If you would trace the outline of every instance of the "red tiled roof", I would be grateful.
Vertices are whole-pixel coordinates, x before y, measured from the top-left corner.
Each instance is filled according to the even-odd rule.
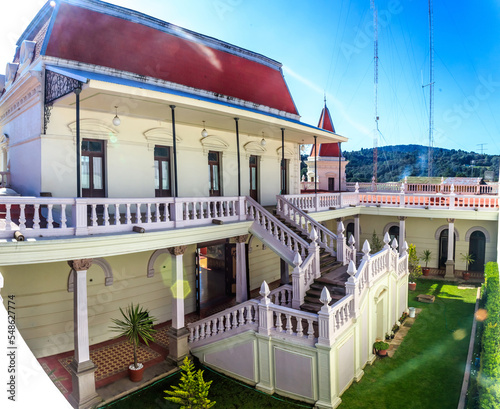
[[[123,18],[61,2],[48,41],[45,54],[49,56],[103,66],[159,79],[240,99],[298,115],[297,111],[280,69],[228,52],[202,44],[196,38],[188,39],[126,19],[127,15],[124,8]]]

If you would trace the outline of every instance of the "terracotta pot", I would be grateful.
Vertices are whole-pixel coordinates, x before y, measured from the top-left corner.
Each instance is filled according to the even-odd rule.
[[[416,289],[416,283],[410,283],[412,282],[408,283],[409,290],[411,291],[415,291]]]
[[[129,379],[133,382],[138,382],[142,380],[145,367],[141,364],[137,364],[141,367],[138,369],[133,369],[133,364],[131,364],[128,369]]]
[[[381,350],[377,351],[377,354],[380,356],[387,356],[387,350]]]
[[[429,276],[430,272],[430,268],[424,267],[422,267],[422,272],[423,276]]]
[[[472,275],[468,272],[463,272],[463,279],[465,280],[469,280],[471,276]]]

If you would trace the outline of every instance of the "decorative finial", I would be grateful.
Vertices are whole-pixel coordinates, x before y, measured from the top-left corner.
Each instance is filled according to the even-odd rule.
[[[269,287],[266,281],[264,280],[261,286],[259,294],[265,298],[267,298],[270,293]]]
[[[357,272],[355,265],[355,264],[352,259],[349,263],[348,267],[347,272],[351,277],[355,276],[355,275]]]
[[[320,300],[324,305],[326,307],[327,307],[331,300],[331,298],[329,290],[325,287],[323,287],[323,289],[321,293]]]

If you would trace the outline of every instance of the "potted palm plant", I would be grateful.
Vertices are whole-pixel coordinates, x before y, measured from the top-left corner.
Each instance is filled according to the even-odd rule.
[[[133,363],[129,366],[128,371],[130,380],[134,382],[139,382],[142,378],[144,370],[144,364],[138,363],[137,354],[137,349],[141,339],[147,346],[149,341],[154,342],[153,334],[157,331],[153,327],[156,318],[150,316],[149,311],[138,304],[134,306],[133,302],[124,312],[120,306],[120,311],[124,320],[116,319],[111,319],[115,325],[110,327],[111,331],[118,332],[117,338],[124,336],[133,346]]]
[[[474,262],[474,260],[473,256],[469,253],[464,253],[466,254],[461,254],[461,258],[466,264],[466,271],[463,272],[463,279],[465,280],[469,280],[471,275],[469,271],[468,271],[470,264]]]
[[[428,262],[431,260],[432,256],[432,252],[428,249],[426,249],[422,251],[421,259],[424,263],[425,261],[425,267],[422,267],[422,273],[424,276],[428,276],[430,272],[430,270],[428,267]]]
[[[408,250],[408,262],[409,276],[408,281],[409,281],[408,285],[410,291],[414,291],[416,288],[416,281],[418,277],[422,275],[422,269],[419,263],[419,259],[417,255],[416,248],[414,244],[410,244]]]

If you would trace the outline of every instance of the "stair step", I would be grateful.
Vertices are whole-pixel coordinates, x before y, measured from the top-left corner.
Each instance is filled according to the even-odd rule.
[[[345,287],[339,286],[330,285],[326,285],[322,283],[314,283],[306,293],[308,295],[316,295],[319,297],[324,287],[326,287],[329,291],[332,296],[335,294],[341,295],[345,295]]]
[[[324,286],[324,285],[328,286],[330,285],[332,286],[345,287],[345,281],[346,283],[348,277],[344,280],[341,278],[319,277],[321,278],[316,279],[312,285],[318,284]]]

